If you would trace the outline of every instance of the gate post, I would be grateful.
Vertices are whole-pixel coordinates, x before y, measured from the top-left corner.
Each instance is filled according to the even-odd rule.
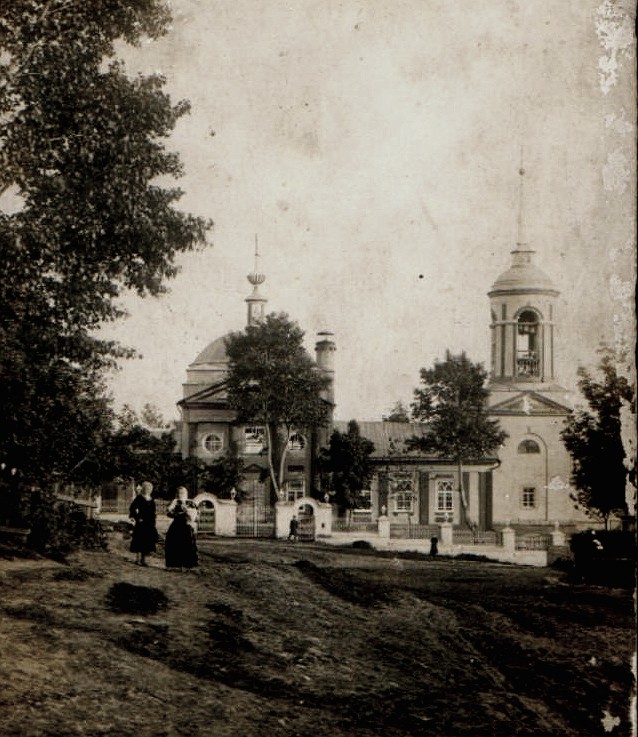
[[[237,532],[237,502],[233,499],[218,499],[216,504],[215,515],[215,534],[218,536],[236,536]]]
[[[453,547],[453,527],[452,523],[448,522],[440,523],[440,542],[443,547]]]
[[[290,522],[294,513],[294,505],[285,501],[277,501],[275,504],[275,539],[284,539],[288,538]]]

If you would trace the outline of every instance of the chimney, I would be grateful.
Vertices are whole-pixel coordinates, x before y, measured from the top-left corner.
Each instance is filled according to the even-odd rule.
[[[336,348],[333,334],[328,331],[322,331],[317,334],[317,341],[315,346],[316,356],[316,362],[322,373],[330,379],[330,383],[326,391],[325,397],[330,403],[334,405],[334,355]]]

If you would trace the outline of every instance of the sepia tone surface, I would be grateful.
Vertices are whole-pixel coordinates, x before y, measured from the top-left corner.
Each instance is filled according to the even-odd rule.
[[[597,736],[630,737],[630,658],[634,645],[630,591],[572,584],[562,572],[485,562],[378,554],[275,541],[216,540],[201,546],[201,567],[189,573],[167,572],[155,557],[147,569],[133,565],[126,540],[113,536],[109,553],[80,553],[65,567],[50,561],[0,562],[0,675],[4,684],[0,705],[3,737],[129,736],[152,737],[243,735],[350,737],[439,735],[480,737]],[[112,592],[123,585],[144,587],[146,607],[120,607]],[[153,590],[162,592],[165,607],[151,608]]]
[[[212,248],[182,258],[182,272],[162,300],[128,301],[131,318],[112,332],[141,351],[144,359],[127,363],[113,382],[116,398],[138,406],[150,400],[172,418],[186,366],[211,339],[245,325],[246,274],[251,270],[254,235],[258,232],[269,310],[288,312],[312,337],[317,330],[332,329],[338,343],[336,394],[338,418],[377,419],[400,398],[409,403],[420,369],[450,349],[487,363],[489,356],[489,312],[486,294],[497,275],[510,265],[509,253],[521,237],[537,251],[536,262],[561,290],[557,328],[558,377],[565,387],[574,388],[577,366],[597,364],[596,349],[602,339],[613,346],[633,332],[635,200],[635,105],[633,3],[623,1],[517,2],[513,0],[484,0],[471,6],[418,0],[308,3],[175,0],[172,33],[137,50],[122,49],[130,72],[163,72],[172,97],[190,99],[193,112],[181,121],[169,144],[181,153],[185,166],[183,207],[216,220]],[[521,234],[517,224],[521,157],[525,171]]]

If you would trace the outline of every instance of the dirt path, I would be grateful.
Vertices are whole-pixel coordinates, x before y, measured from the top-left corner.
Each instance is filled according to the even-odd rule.
[[[113,537],[109,553],[80,553],[66,566],[44,562],[0,561],[0,714],[1,737],[59,737],[79,735],[254,737],[408,735],[561,735],[629,735],[633,609],[630,592],[572,585],[552,571],[478,562],[410,560],[316,546],[260,541],[213,541],[202,546],[202,565],[193,573],[166,572],[157,558],[148,569],[132,565],[124,540]],[[169,603],[152,614],[117,610],[112,587],[118,583],[152,588]]]

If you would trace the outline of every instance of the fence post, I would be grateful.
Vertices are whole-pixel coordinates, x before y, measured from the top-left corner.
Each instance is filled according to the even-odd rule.
[[[383,516],[378,517],[377,524],[378,522],[378,533],[379,537],[386,538],[390,538],[390,521],[386,515],[381,515]]]
[[[565,546],[565,535],[560,529],[559,523],[557,520],[554,524],[554,529],[550,532],[551,543],[552,547],[560,547]]]
[[[516,534],[515,530],[510,527],[508,522],[506,527],[503,528],[501,532],[502,540],[502,544],[504,549],[509,552],[515,552],[515,546]]]
[[[448,522],[440,523],[440,541],[442,546],[453,546],[453,527],[452,523]]]

